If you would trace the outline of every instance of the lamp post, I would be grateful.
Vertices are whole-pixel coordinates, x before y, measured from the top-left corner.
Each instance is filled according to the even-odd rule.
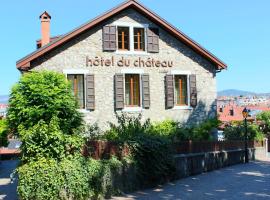
[[[247,128],[247,123],[248,111],[246,107],[245,107],[243,111],[242,110],[243,119],[244,117],[245,130],[245,134],[244,138],[245,144],[245,163],[248,163],[249,162],[248,149],[248,144],[246,143],[248,143],[247,139],[248,141],[247,135],[247,131],[248,133]]]

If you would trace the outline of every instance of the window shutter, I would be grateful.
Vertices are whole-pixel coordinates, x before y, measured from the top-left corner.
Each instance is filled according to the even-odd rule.
[[[148,52],[153,53],[158,53],[159,51],[159,29],[157,28],[148,28],[147,31],[147,46]]]
[[[116,26],[104,26],[103,29],[103,50],[106,51],[115,51],[116,49]]]
[[[124,107],[124,78],[123,74],[115,74],[115,108],[118,109],[123,109]]]
[[[144,74],[141,76],[142,82],[142,95],[143,107],[146,108],[150,108],[150,89],[149,76],[148,74]]]
[[[94,110],[95,108],[95,92],[94,75],[92,74],[86,74],[86,78],[85,76],[86,82],[86,109],[89,110]]]
[[[170,108],[174,107],[174,76],[172,75],[166,75],[165,78],[165,85],[166,93],[165,91],[166,97],[166,108]]]
[[[193,74],[189,76],[190,86],[190,106],[195,107],[197,106],[197,95],[196,80],[196,75]]]

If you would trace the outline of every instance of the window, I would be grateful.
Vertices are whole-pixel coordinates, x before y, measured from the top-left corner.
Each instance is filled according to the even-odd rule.
[[[145,49],[145,39],[144,28],[134,28],[134,50],[137,51],[144,51]]]
[[[84,109],[85,108],[85,104],[84,87],[84,75],[80,74],[75,74],[77,75],[72,74],[68,74],[67,77],[67,78],[71,83],[72,90],[74,95],[78,102],[80,109]]]
[[[130,49],[129,44],[129,27],[118,27],[118,49],[121,50],[128,50]]]
[[[138,74],[126,74],[125,77],[125,106],[130,107],[140,107],[140,75]]]
[[[187,75],[175,75],[174,81],[175,83],[175,100],[176,106],[187,106],[188,104],[188,98],[187,79]]]

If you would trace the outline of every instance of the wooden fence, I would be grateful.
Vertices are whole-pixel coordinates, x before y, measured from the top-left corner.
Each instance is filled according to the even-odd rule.
[[[222,151],[231,150],[244,149],[245,145],[244,141],[189,141],[185,141],[183,142],[177,142],[172,145],[172,149],[175,154],[201,153],[204,152]],[[83,155],[88,157],[92,157],[95,159],[106,159],[112,156],[116,156],[120,158],[129,154],[129,150],[127,146],[122,147],[118,143],[105,141],[90,141],[83,147]],[[265,146],[264,142],[248,141],[248,148],[262,147]]]

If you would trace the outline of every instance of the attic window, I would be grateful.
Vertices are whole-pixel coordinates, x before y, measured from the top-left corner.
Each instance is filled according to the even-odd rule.
[[[48,17],[46,16],[44,16],[43,19],[48,19]]]

